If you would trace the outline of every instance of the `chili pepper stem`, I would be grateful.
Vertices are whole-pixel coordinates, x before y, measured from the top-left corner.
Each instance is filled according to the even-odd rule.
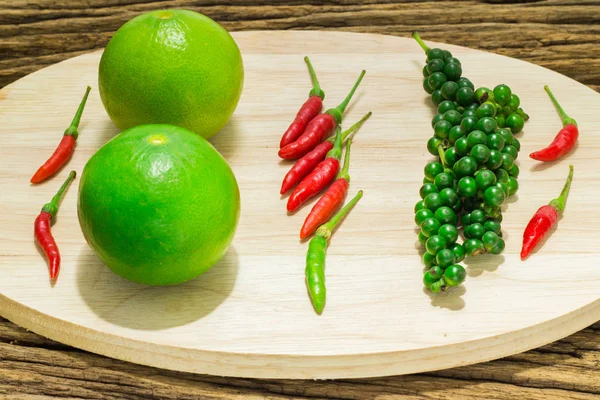
[[[445,152],[444,148],[442,144],[439,144],[437,149],[438,153],[441,163],[444,168],[447,168],[447,163],[445,157]]]
[[[76,113],[69,127],[65,130],[64,135],[72,135],[76,140],[78,136],[78,128],[82,114],[86,104],[91,88],[90,86],[87,86],[86,91],[80,103]]]
[[[412,36],[418,43],[424,51],[427,54],[430,50],[430,49],[424,42],[421,38],[419,34],[416,31],[412,33]]]
[[[317,96],[321,98],[323,100],[325,96],[325,92],[321,89],[316,73],[308,56],[304,56],[304,60],[307,65],[311,79],[313,87],[309,93],[309,97],[312,96]]]
[[[342,136],[340,127],[338,126],[336,129],[335,139],[333,148],[327,153],[326,158],[334,158],[338,160],[341,158],[342,148]]]
[[[351,210],[361,198],[363,194],[363,190],[359,190],[353,199],[349,202],[336,214],[326,223],[320,226],[317,230],[316,235],[324,238],[327,240],[330,238],[333,232],[340,222]]]
[[[346,131],[342,132],[342,143],[347,141],[346,140],[354,133],[360,128],[365,121],[369,119],[372,114],[372,112],[370,111],[358,121],[349,127]]]
[[[71,171],[66,179],[62,185],[53,197],[50,202],[46,203],[42,208],[42,212],[46,212],[50,214],[52,219],[54,219],[58,211],[59,204],[63,197],[66,190],[70,184],[76,177],[76,171]]]
[[[327,110],[326,113],[333,116],[337,124],[340,124],[342,119],[342,115],[362,80],[367,71],[363,70],[347,96],[337,107]]]
[[[573,165],[569,165],[569,173],[567,179],[559,196],[556,198],[550,201],[549,205],[556,209],[560,217],[563,213],[566,205],[566,201],[568,197],[573,177],[573,172],[574,170]]]
[[[575,120],[570,117],[569,116],[564,110],[557,100],[548,86],[549,85],[545,85],[544,88],[558,112],[562,120],[563,124],[563,126],[570,124],[577,126],[577,124]]]
[[[349,170],[350,158],[350,150],[352,142],[352,138],[349,138],[347,142],[346,143],[346,151],[344,157],[344,163],[342,169],[338,174],[337,179],[341,178],[346,180],[346,181],[350,182]]]

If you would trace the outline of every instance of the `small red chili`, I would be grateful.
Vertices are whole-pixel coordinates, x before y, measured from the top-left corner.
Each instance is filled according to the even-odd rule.
[[[331,217],[339,208],[343,204],[346,197],[350,181],[349,171],[350,155],[350,150],[353,138],[349,138],[346,144],[346,150],[344,158],[344,165],[337,178],[313,207],[305,220],[300,232],[300,238],[305,239],[314,233],[322,225],[328,221]]]
[[[35,173],[29,182],[36,184],[44,181],[56,173],[71,157],[73,153],[78,135],[78,126],[91,88],[88,86],[84,96],[70,125],[65,131],[62,139],[52,155]]]
[[[552,200],[550,203],[539,208],[529,222],[524,231],[523,238],[523,244],[520,256],[522,260],[526,258],[540,241],[544,238],[549,231],[557,222],[559,217],[563,215],[573,176],[573,166],[569,165],[569,174],[559,197]]]
[[[562,108],[547,85],[544,88],[550,97],[563,121],[563,127],[557,134],[548,147],[537,151],[530,154],[530,158],[545,162],[557,160],[567,154],[574,146],[578,139],[579,133],[576,121],[568,116]]]
[[[366,72],[364,69],[350,92],[341,104],[334,108],[329,109],[324,113],[318,115],[310,121],[302,135],[294,142],[287,145],[279,150],[279,156],[284,159],[293,160],[300,158],[309,152],[313,149],[334,131],[337,126],[341,123],[343,114],[348,104]]]
[[[37,242],[40,246],[48,261],[50,277],[52,281],[56,280],[59,272],[61,259],[58,247],[51,232],[51,226],[58,212],[59,204],[69,185],[76,176],[76,171],[71,171],[63,184],[50,202],[45,204],[36,218],[34,224],[34,236]]]
[[[324,160],[327,154],[333,147],[335,137],[333,136],[318,145],[311,151],[295,162],[291,169],[287,173],[284,178],[281,187],[280,194],[284,194],[295,186],[298,182],[312,171],[320,162]],[[342,133],[342,142],[345,142],[348,137],[352,134],[373,114],[369,112],[360,120],[353,125],[347,130]]]
[[[334,146],[327,154],[326,158],[317,165],[314,170],[301,181],[288,198],[287,207],[288,212],[294,212],[305,202],[324,189],[333,181],[339,170],[339,161],[341,157],[341,130],[338,125],[336,134],[336,138]]]
[[[309,93],[309,97],[302,106],[298,112],[294,120],[283,135],[280,142],[280,149],[295,141],[301,136],[309,122],[321,112],[325,95],[319,84],[316,74],[308,57],[305,57],[304,59],[308,67],[312,82],[313,87]]]

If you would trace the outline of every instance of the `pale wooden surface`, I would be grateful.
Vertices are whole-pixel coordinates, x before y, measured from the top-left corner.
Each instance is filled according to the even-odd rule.
[[[376,376],[444,368],[517,353],[563,337],[596,321],[600,315],[600,270],[595,265],[598,216],[567,211],[556,233],[539,253],[525,264],[518,261],[519,237],[531,213],[561,189],[568,161],[575,164],[576,174],[568,209],[595,208],[595,186],[584,183],[595,177],[591,163],[600,138],[593,130],[600,99],[594,91],[549,70],[491,54],[448,46],[463,62],[465,72],[478,86],[506,82],[520,95],[531,118],[522,141],[522,155],[546,143],[560,122],[541,87],[548,82],[584,131],[577,152],[553,168],[539,167],[521,157],[520,197],[528,200],[511,202],[503,224],[508,240],[504,257],[479,258],[470,263],[470,278],[464,287],[430,300],[420,282],[422,266],[415,245],[412,212],[427,155],[424,149],[432,113],[421,90],[420,66],[424,55],[412,40],[379,36],[310,32],[274,32],[234,34],[244,55],[247,77],[244,94],[233,121],[213,141],[231,164],[240,184],[243,214],[232,249],[220,265],[196,281],[176,288],[145,288],[124,282],[104,268],[85,245],[77,224],[75,212],[76,189],[66,194],[55,230],[65,257],[59,284],[50,289],[44,265],[31,240],[30,220],[55,189],[55,180],[34,189],[27,184],[31,167],[51,149],[78,101],[81,88],[95,82],[99,53],[89,54],[43,70],[2,90],[3,125],[0,137],[3,194],[10,190],[13,196],[0,220],[7,229],[1,242],[0,313],[20,324],[75,346],[127,360],[174,369],[224,375],[308,378]],[[307,78],[302,60],[307,42],[313,43],[310,52],[328,96],[328,106],[341,99],[361,68],[369,71],[346,120],[353,121],[370,109],[375,113],[356,138],[353,154],[352,190],[365,189],[365,197],[334,237],[328,256],[328,304],[322,317],[315,316],[307,300],[303,280],[305,246],[298,243],[297,232],[307,208],[292,217],[286,216],[277,190],[287,166],[275,157],[279,134],[306,95]],[[115,131],[94,91],[84,115],[78,149],[69,167],[80,171],[87,158]],[[37,146],[25,138],[34,134],[44,134]],[[34,121],[23,122],[34,109],[42,110]],[[577,235],[584,223],[586,236]]]

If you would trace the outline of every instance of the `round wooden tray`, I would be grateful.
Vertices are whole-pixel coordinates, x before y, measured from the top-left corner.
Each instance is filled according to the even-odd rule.
[[[600,96],[587,87],[547,69],[510,58],[454,46],[445,46],[461,59],[465,74],[478,86],[506,83],[518,94],[531,117],[522,136],[520,191],[508,204],[503,225],[507,246],[502,256],[483,256],[467,261],[469,276],[465,285],[435,296],[423,291],[421,263],[412,214],[428,156],[424,146],[431,133],[433,109],[421,86],[424,53],[412,39],[364,34],[290,31],[234,33],[244,57],[246,76],[244,94],[233,119],[212,141],[232,166],[241,188],[242,215],[234,242],[224,259],[204,276],[181,286],[162,288],[143,287],[123,280],[104,267],[85,243],[76,216],[77,180],[67,194],[53,229],[63,255],[63,268],[56,286],[50,286],[46,264],[33,242],[33,221],[41,206],[51,197],[71,168],[80,172],[91,155],[117,132],[101,105],[96,83],[100,50],[38,71],[0,91],[0,190],[3,207],[0,219],[0,314],[22,326],[60,342],[119,359],[170,369],[220,375],[269,378],[351,378],[401,374],[454,367],[514,354],[562,338],[600,319],[600,276],[598,239],[600,235],[600,203],[596,168],[600,139],[597,127]],[[279,138],[308,94],[310,82],[302,57],[310,55],[326,93],[326,107],[337,105],[364,67],[368,72],[345,117],[345,127],[370,110],[374,114],[355,137],[350,195],[363,188],[365,195],[331,240],[327,261],[328,302],[322,317],[314,314],[304,285],[304,261],[307,244],[299,242],[298,233],[309,206],[289,217],[279,193],[280,182],[290,164],[277,159]],[[558,229],[526,263],[518,259],[523,228],[534,211],[559,193],[571,162],[576,170],[567,209]],[[54,149],[76,108],[87,84],[93,87],[82,121],[77,149],[68,167],[52,180],[33,188],[28,178]],[[579,148],[562,162],[540,165],[526,155],[548,143],[562,124],[543,89],[548,83],[581,128]]]

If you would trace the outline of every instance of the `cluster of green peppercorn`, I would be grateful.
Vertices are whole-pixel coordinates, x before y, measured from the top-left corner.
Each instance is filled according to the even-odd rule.
[[[522,131],[525,121],[529,118],[520,106],[519,97],[506,85],[498,85],[492,90],[483,87],[476,90],[470,80],[462,76],[461,62],[446,50],[427,47],[415,32],[414,37],[425,51],[427,56],[427,63],[423,69],[423,86],[438,111],[431,122],[434,133],[427,143],[427,150],[439,159],[425,165],[423,184],[420,189],[421,200],[415,205],[415,222],[420,227],[419,240],[426,250],[423,256],[425,271],[423,280],[426,287],[433,292],[439,292],[447,287],[460,285],[466,277],[465,268],[460,264],[466,256],[475,256],[483,253],[500,254],[505,247],[501,229],[502,216],[501,207],[505,200],[517,192],[519,168],[516,162],[520,148],[520,141],[513,135]],[[459,243],[459,227],[463,230],[464,241]]]

